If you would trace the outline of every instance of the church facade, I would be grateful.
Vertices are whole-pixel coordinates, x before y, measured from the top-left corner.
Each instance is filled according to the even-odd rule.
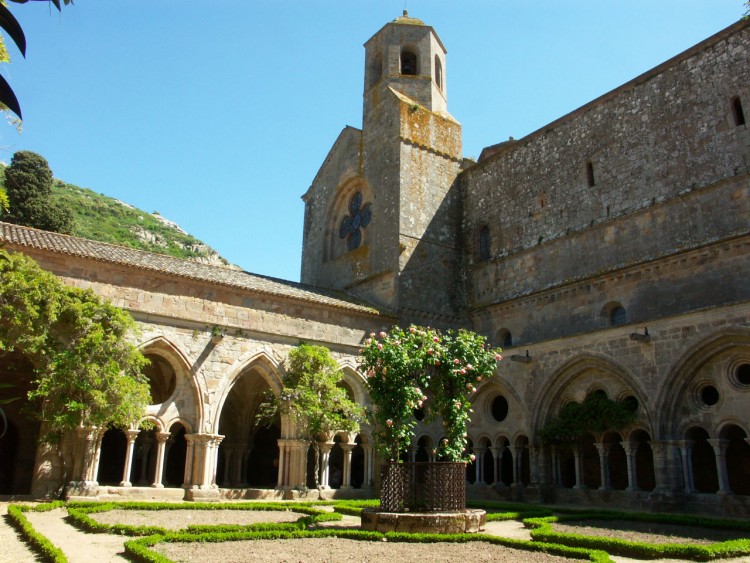
[[[363,128],[344,127],[306,194],[301,284],[293,283],[6,224],[0,227],[5,248],[26,253],[69,283],[91,289],[131,312],[142,328],[137,343],[152,361],[148,374],[155,403],[145,415],[155,430],[82,429],[60,456],[35,444],[35,427],[11,409],[12,439],[0,444],[15,457],[1,468],[0,493],[50,493],[62,479],[78,482],[77,492],[102,496],[158,493],[190,498],[242,497],[270,490],[303,490],[310,485],[309,448],[286,419],[260,429],[254,413],[265,390],[279,391],[287,353],[300,340],[329,346],[346,372],[346,388],[358,402],[369,402],[356,358],[366,336],[397,323],[471,328],[505,350],[494,378],[477,387],[468,439],[477,459],[467,470],[470,492],[536,502],[614,503],[622,507],[692,510],[745,515],[750,513],[750,193],[750,135],[745,116],[750,98],[750,23],[742,21],[530,135],[486,148],[477,162],[462,158],[461,125],[448,111],[447,51],[433,28],[406,14],[385,25],[365,43]],[[594,393],[630,402],[637,418],[628,428],[587,435],[574,444],[552,445],[541,442],[538,431],[566,404]],[[377,479],[377,461],[366,426],[359,434],[329,436],[322,445],[321,473],[332,494],[368,494]],[[409,456],[427,461],[441,433],[439,424],[421,425]],[[0,358],[0,373],[22,373],[31,371],[18,356]]]

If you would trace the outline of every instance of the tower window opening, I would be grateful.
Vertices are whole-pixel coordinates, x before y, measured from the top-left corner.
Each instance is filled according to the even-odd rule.
[[[438,88],[441,90],[443,89],[442,65],[438,55],[435,55],[435,59],[434,63],[435,69],[434,74],[435,72],[435,82]]]
[[[746,121],[742,105],[740,98],[736,96],[732,98],[731,103],[735,126],[745,125]]]
[[[620,306],[616,306],[611,310],[610,315],[610,322],[611,326],[617,326],[626,324],[627,318],[626,311],[624,307]]]
[[[588,186],[593,188],[595,185],[594,167],[592,162],[589,160],[586,164],[586,170]]]
[[[410,75],[414,76],[418,74],[417,63],[417,58],[416,54],[410,51],[404,50],[401,54],[401,75]]]
[[[484,261],[490,259],[490,236],[489,227],[485,225],[480,228],[479,233],[479,238],[478,242],[479,246],[478,251],[480,261]]]

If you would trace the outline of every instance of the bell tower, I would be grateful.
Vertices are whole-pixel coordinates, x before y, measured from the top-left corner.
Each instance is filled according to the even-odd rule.
[[[391,87],[432,112],[447,113],[447,96],[445,66],[446,49],[432,27],[426,25],[419,19],[410,17],[405,9],[403,15],[383,27],[364,44],[365,50],[364,119],[366,123],[372,111],[377,111],[377,106],[384,88]]]
[[[405,14],[384,26],[365,43],[365,61],[362,129],[344,128],[304,198],[306,204],[302,272],[302,282],[349,292],[397,315],[402,323],[411,322],[440,326],[440,318],[454,324],[462,305],[456,289],[460,274],[460,199],[453,185],[462,165],[461,126],[447,111],[446,50],[433,28]]]

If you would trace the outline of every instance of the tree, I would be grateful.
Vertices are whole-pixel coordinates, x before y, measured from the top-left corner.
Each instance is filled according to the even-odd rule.
[[[13,156],[11,163],[5,170],[5,188],[10,208],[9,216],[7,220],[16,224],[68,234],[72,233],[73,223],[72,214],[70,210],[51,200],[54,181],[53,174],[46,160],[39,154],[29,151],[18,151]]]
[[[357,431],[363,415],[362,408],[348,397],[346,390],[341,385],[345,375],[326,347],[301,344],[290,351],[287,363],[287,370],[283,381],[284,386],[277,397],[269,392],[259,412],[261,422],[269,423],[277,414],[291,415],[297,426],[298,431],[311,442],[315,453],[315,486],[319,485],[318,467],[319,453],[318,439],[323,436],[327,436],[336,431]]]
[[[35,412],[47,430],[46,441],[54,441],[68,431],[80,427],[124,427],[137,421],[142,415],[150,401],[148,381],[141,371],[147,360],[126,338],[135,328],[135,323],[128,313],[102,300],[91,291],[67,286],[52,274],[44,271],[31,259],[21,254],[12,254],[0,249],[0,354],[19,351],[29,358],[36,368],[29,397],[36,405]]]
[[[492,349],[481,335],[464,329],[441,331],[412,325],[407,331],[395,326],[388,332],[373,333],[365,343],[361,367],[367,374],[367,387],[375,409],[369,414],[375,429],[375,444],[386,460],[397,461],[412,443],[417,422],[414,412],[423,408],[426,423],[439,417],[442,422],[445,436],[436,449],[437,458],[443,461],[461,461],[466,459],[467,427],[472,411],[471,400],[480,382],[491,377],[502,357],[500,348]]]

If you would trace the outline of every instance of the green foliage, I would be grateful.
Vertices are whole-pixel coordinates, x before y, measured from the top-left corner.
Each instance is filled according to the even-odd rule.
[[[42,156],[30,151],[18,151],[13,155],[11,163],[5,170],[5,189],[10,209],[7,220],[13,223],[45,230],[70,234],[73,230],[73,218],[70,210],[56,202],[52,200],[53,182],[52,172],[47,162]]]
[[[18,350],[27,356],[35,366],[35,378],[28,398],[39,403],[37,414],[50,433],[45,438],[54,438],[79,426],[126,426],[138,420],[150,402],[149,386],[141,371],[147,360],[125,337],[137,327],[128,313],[102,300],[91,291],[67,286],[50,273],[41,270],[33,260],[21,254],[10,254],[0,249],[0,346],[0,353]]]
[[[466,428],[471,416],[471,398],[480,382],[492,376],[500,357],[500,349],[491,349],[482,336],[467,330],[441,332],[434,329],[412,326],[405,331],[396,326],[388,333],[382,332],[377,336],[373,333],[365,343],[361,368],[367,373],[367,386],[375,408],[370,414],[375,429],[374,436],[376,445],[385,459],[397,460],[412,442],[417,421],[414,415],[415,409],[425,409],[427,422],[440,416],[444,427],[445,438],[439,443],[436,454],[439,460],[459,461],[464,459],[467,440]]]
[[[72,234],[80,237],[107,243],[116,244],[184,259],[208,257],[208,253],[201,241],[165,222],[154,215],[123,203],[115,199],[96,192],[57,180],[53,192],[53,200],[72,211],[75,225]],[[227,265],[226,260],[220,259]]]
[[[10,203],[6,192],[4,188],[0,187],[0,218],[4,218],[8,213],[10,209]]]
[[[599,393],[592,393],[581,403],[569,402],[562,407],[559,414],[546,423],[539,433],[541,440],[546,443],[569,443],[574,442],[580,437],[588,433],[602,433],[610,430],[619,431],[635,421],[636,414],[631,405],[625,401],[614,401]]]
[[[630,521],[666,522],[690,525],[705,525],[709,520],[686,516],[664,515],[668,518],[659,518],[663,515],[649,515],[622,513],[604,513],[595,511],[588,513],[584,512],[574,515],[524,519],[524,524],[531,529],[532,540],[605,551],[611,554],[640,559],[654,559],[667,558],[683,560],[700,560],[705,561],[714,559],[750,555],[750,539],[731,540],[707,545],[684,543],[676,544],[637,542],[608,537],[588,536],[580,534],[556,532],[551,524],[558,522],[580,520],[590,518],[615,520],[619,523]],[[747,530],[744,522],[732,523],[723,519],[721,527],[725,529]]]
[[[39,505],[36,507],[12,504],[8,506],[8,518],[11,523],[16,529],[24,540],[29,543],[31,547],[41,555],[44,561],[48,561],[54,563],[67,563],[67,559],[62,551],[43,535],[36,531],[26,517],[24,513],[30,511],[37,511],[42,512],[58,508],[65,504],[60,501]]]
[[[344,373],[325,347],[302,344],[290,351],[287,363],[287,370],[284,379],[284,386],[278,396],[268,393],[260,409],[258,417],[261,422],[269,423],[278,414],[292,415],[298,430],[312,442],[317,451],[317,439],[336,431],[357,431],[363,415],[362,408],[348,397],[346,391],[341,385],[344,378]]]

